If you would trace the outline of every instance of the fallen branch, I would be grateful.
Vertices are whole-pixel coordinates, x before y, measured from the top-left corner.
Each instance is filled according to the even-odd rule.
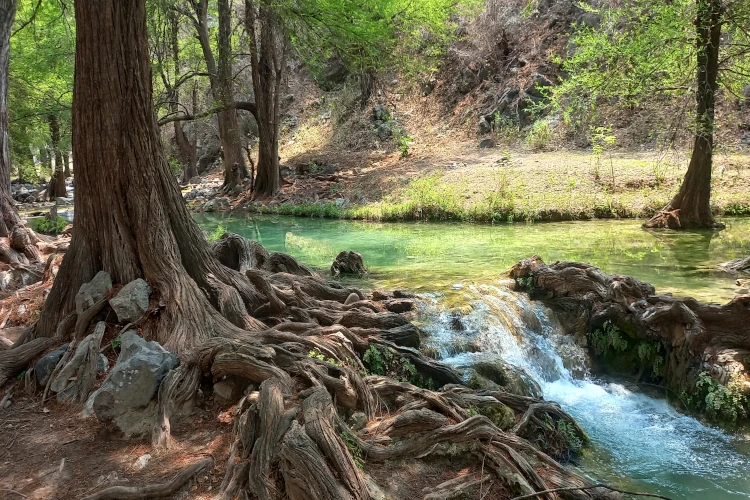
[[[594,485],[579,487],[565,487],[549,489],[516,497],[511,500],[520,500],[538,497],[550,493],[554,493],[566,491],[582,491],[600,488],[614,492],[633,496],[637,496],[657,498],[665,500],[673,500],[670,498],[659,494],[642,492],[632,492],[615,488],[599,483]]]
[[[163,497],[170,496],[177,492],[188,480],[199,472],[214,464],[212,458],[207,458],[199,462],[186,468],[173,477],[169,482],[158,484],[150,484],[136,487],[116,486],[110,487],[92,495],[87,496],[82,500],[103,500],[107,499],[120,500],[137,499],[153,497]]]

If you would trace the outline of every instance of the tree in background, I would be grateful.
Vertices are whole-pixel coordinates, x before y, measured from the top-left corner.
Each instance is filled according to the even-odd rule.
[[[11,169],[8,126],[8,82],[10,51],[10,37],[16,11],[16,0],[3,0],[0,4],[0,213],[0,236],[7,237],[10,229],[20,221],[12,200],[10,190],[10,177]]]
[[[700,0],[654,1],[636,0],[621,7],[601,10],[601,25],[595,28],[580,27],[570,42],[577,52],[562,64],[569,77],[555,92],[553,102],[564,110],[567,121],[573,121],[605,99],[617,101],[619,107],[632,107],[654,97],[678,97],[693,93],[696,102],[694,118],[694,142],[688,170],[678,192],[666,207],[644,225],[649,228],[668,227],[677,229],[721,227],[715,222],[710,205],[711,177],[714,142],[716,98],[720,83],[728,93],[737,95],[750,74],[750,37],[747,28],[750,17],[750,7],[747,2],[728,0]]]

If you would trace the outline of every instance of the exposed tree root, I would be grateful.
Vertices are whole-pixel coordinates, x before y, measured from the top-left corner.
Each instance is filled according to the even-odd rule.
[[[654,376],[678,395],[683,390],[694,393],[699,372],[707,372],[720,383],[725,384],[734,377],[745,378],[746,362],[750,353],[750,337],[747,326],[750,322],[750,295],[739,295],[725,305],[701,303],[691,298],[676,298],[669,295],[657,295],[653,286],[628,276],[608,275],[592,265],[574,262],[557,262],[548,266],[535,256],[517,263],[510,272],[518,288],[527,291],[532,298],[541,299],[565,319],[563,323],[572,335],[597,334],[594,342],[610,342],[612,336],[622,337],[627,343],[616,356],[622,358],[632,350],[641,349],[640,357],[645,359],[653,369]]]
[[[723,271],[724,271],[733,275],[737,275],[741,273],[746,273],[750,274],[750,256],[744,258],[738,259],[728,262],[719,265],[718,268]]]
[[[211,467],[213,463],[213,458],[207,458],[199,462],[184,469],[176,475],[169,481],[165,483],[129,487],[123,486],[116,486],[110,487],[92,495],[87,496],[82,500],[124,500],[150,498],[161,498],[173,495],[198,473]]]

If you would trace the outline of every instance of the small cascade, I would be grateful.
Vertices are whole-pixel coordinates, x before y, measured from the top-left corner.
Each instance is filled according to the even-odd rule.
[[[461,310],[447,308],[441,296],[434,296],[420,312],[425,331],[430,333],[430,347],[442,357],[442,361],[458,368],[489,357],[498,358],[521,369],[539,385],[545,399],[557,402],[576,419],[592,438],[593,448],[587,452],[580,465],[584,472],[600,480],[628,488],[664,494],[675,499],[706,499],[717,500],[750,498],[750,441],[705,425],[694,418],[679,413],[667,402],[642,393],[627,385],[598,379],[590,374],[586,351],[574,343],[572,338],[563,334],[552,312],[511,289],[511,281],[490,285],[473,285],[462,288],[463,300],[450,299],[450,303]]]

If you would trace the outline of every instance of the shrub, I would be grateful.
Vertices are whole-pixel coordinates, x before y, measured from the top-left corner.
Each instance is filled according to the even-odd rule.
[[[553,132],[552,128],[548,122],[544,120],[537,120],[531,127],[527,133],[525,144],[530,148],[536,151],[544,150],[549,144],[553,136]]]
[[[61,233],[68,225],[68,221],[62,217],[58,216],[53,220],[43,216],[36,225],[36,231],[43,234],[51,234],[56,235]]]
[[[220,224],[215,228],[213,232],[210,233],[207,239],[208,242],[213,242],[219,240],[227,231],[227,230],[224,226]]]

